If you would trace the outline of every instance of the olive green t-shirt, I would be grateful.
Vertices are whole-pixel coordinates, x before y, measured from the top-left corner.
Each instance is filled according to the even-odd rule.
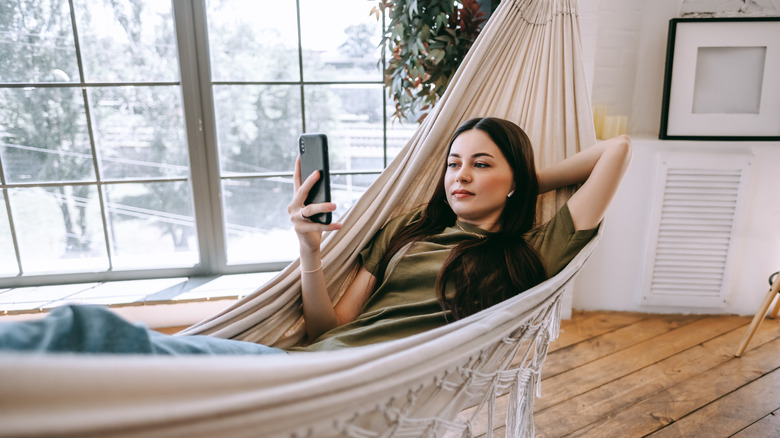
[[[324,333],[309,346],[293,349],[300,351],[319,351],[366,345],[405,337],[439,327],[447,323],[446,314],[439,303],[435,286],[437,276],[450,251],[461,242],[480,238],[490,233],[459,221],[455,226],[446,228],[443,232],[415,243],[406,251],[399,252],[390,261],[380,285],[364,306],[358,317],[353,321]],[[590,240],[595,234],[597,229],[575,231],[569,210],[566,204],[548,223],[526,234],[527,241],[539,252],[549,278],[561,270]],[[419,219],[421,210],[394,218],[384,226],[360,254],[362,264],[369,272],[376,275],[380,261],[392,237],[405,226]]]

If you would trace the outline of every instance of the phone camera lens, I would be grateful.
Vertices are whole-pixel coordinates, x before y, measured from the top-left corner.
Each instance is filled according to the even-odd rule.
[[[300,142],[300,151],[301,153],[305,153],[305,143],[303,139],[301,139]]]

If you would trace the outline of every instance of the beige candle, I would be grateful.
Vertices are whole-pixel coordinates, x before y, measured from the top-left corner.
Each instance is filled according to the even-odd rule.
[[[618,118],[618,124],[617,135],[623,135],[627,133],[627,116],[623,115],[619,116],[617,116]]]
[[[602,132],[603,128],[604,120],[607,114],[607,105],[593,105],[593,117],[596,136],[599,139],[603,139]]]
[[[601,139],[608,139],[614,137],[618,135],[619,127],[619,116],[605,116],[602,131],[602,135]]]

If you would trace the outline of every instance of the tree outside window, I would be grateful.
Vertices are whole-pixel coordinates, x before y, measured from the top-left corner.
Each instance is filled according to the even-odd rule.
[[[122,278],[122,273],[172,269],[193,275],[263,269],[263,263],[286,262],[298,255],[285,209],[292,192],[291,171],[295,157],[297,136],[304,132],[326,132],[332,148],[334,198],[342,214],[362,193],[416,128],[389,124],[381,74],[381,23],[369,15],[373,2],[362,0],[284,2],[248,0],[210,0],[190,3],[149,0],[17,0],[0,3],[0,284],[13,285],[18,278],[33,277],[44,283],[57,281],[62,274],[77,274],[86,279]],[[204,65],[211,76],[198,75],[211,105],[198,114],[184,104],[181,65]],[[193,30],[208,36],[206,47],[196,46],[197,61],[189,58],[176,44],[186,26],[176,23],[183,11],[201,10],[206,19]],[[222,215],[222,229],[203,229],[215,221],[196,215],[194,184],[213,186],[219,195],[209,209]],[[193,157],[217,156],[218,175],[192,169]],[[358,12],[323,21],[322,14],[334,9]],[[187,127],[187,119],[215,127],[212,133]],[[206,262],[204,251],[224,254],[224,263]],[[221,234],[225,239],[204,238]]]

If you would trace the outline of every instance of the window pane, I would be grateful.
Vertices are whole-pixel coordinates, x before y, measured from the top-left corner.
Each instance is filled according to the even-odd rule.
[[[10,276],[18,274],[18,267],[12,238],[9,224],[5,199],[5,190],[0,190],[0,276]]]
[[[250,179],[232,179],[223,181],[223,196],[225,200],[225,212],[226,232],[228,243],[228,264],[291,261],[299,256],[299,247],[286,209],[293,195],[292,177],[284,178]],[[333,175],[331,179],[332,201],[338,205],[334,215],[334,221],[347,211],[375,179],[378,175]]]
[[[105,187],[114,267],[119,269],[136,268],[155,268],[193,266],[198,263],[197,240],[191,190],[189,182],[166,182],[146,184],[112,184]]]
[[[57,0],[27,0],[23,1],[2,2],[0,14],[0,82],[79,82],[79,77],[68,2]]]
[[[221,169],[223,174],[254,172],[288,172],[292,171],[297,152],[297,140],[302,130],[299,87],[278,85],[266,86],[214,86],[215,109],[217,120],[217,134]]]
[[[388,111],[387,132],[387,152],[388,158],[387,165],[391,162],[406,145],[416,132],[419,125],[415,123],[411,122],[402,123],[397,121],[392,120],[393,116],[391,111]]]
[[[114,1],[110,2],[99,0],[76,0],[74,4],[86,82],[130,82],[179,81],[178,58],[172,12],[172,2],[155,0]]]
[[[0,157],[8,182],[94,181],[95,177],[91,150],[87,133],[85,112],[81,90],[77,88],[26,88],[24,89],[0,89]]]
[[[104,270],[109,267],[96,187],[92,185],[71,185],[57,187],[9,189],[10,203],[19,245],[23,270],[27,273],[66,272]]]
[[[292,177],[285,178],[251,179],[224,180],[222,186],[224,203],[227,243],[227,256],[229,264],[252,262],[271,262],[292,260],[298,256],[298,245],[286,208],[292,198],[293,190]]]
[[[366,174],[364,175],[331,175],[331,182],[332,202],[336,203],[337,209],[334,216],[334,220],[346,213],[363,194],[380,174]]]
[[[154,87],[108,87],[92,88],[88,90],[96,145],[99,152],[102,179],[116,179],[160,177],[187,177],[189,173],[189,166],[180,90],[178,86],[158,86]]]
[[[207,0],[207,15],[212,81],[299,81],[297,20],[296,2],[287,0]]]
[[[307,132],[325,132],[328,136],[331,168],[339,170],[348,170],[383,169],[383,148],[382,95],[383,91],[381,85],[319,85],[305,87]],[[362,158],[367,156],[381,157],[376,163],[366,163]]]
[[[382,81],[381,69],[378,62],[381,58],[381,51],[378,46],[381,38],[381,21],[370,15],[371,9],[376,6],[376,2],[367,0],[301,0],[301,41],[303,52],[303,65],[304,81]]]

